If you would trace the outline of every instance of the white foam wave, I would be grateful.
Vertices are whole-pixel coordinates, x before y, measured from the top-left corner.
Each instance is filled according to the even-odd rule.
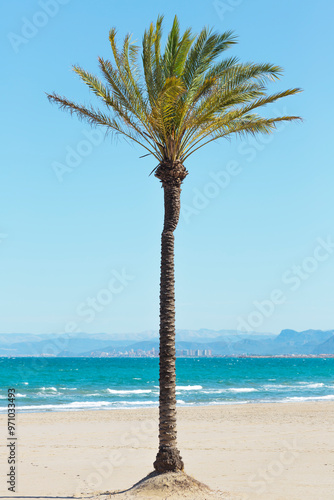
[[[159,403],[156,401],[133,401],[129,402],[125,401],[122,401],[116,404],[122,403],[121,404],[134,406],[149,405],[156,405]]]
[[[312,389],[324,387],[324,383],[312,383],[304,385],[303,384],[303,388]]]
[[[79,407],[95,407],[106,406],[110,406],[110,402],[105,401],[101,401],[99,402],[75,402],[67,404],[68,407],[78,408]],[[66,406],[65,404],[64,406]]]
[[[226,393],[227,391],[227,389],[219,389],[215,390],[214,389],[210,390],[204,390],[200,392],[203,394],[219,394]]]
[[[301,390],[308,389],[313,389],[325,387],[331,387],[329,386],[325,386],[325,384],[323,383],[310,383],[302,382],[300,383],[296,383],[295,385],[287,384],[266,384],[262,386],[264,390],[268,390],[287,389]]]
[[[117,390],[109,389],[108,387],[107,391],[108,393],[117,395],[132,394],[147,394],[152,392],[152,390],[144,390],[140,389],[134,390]]]
[[[237,393],[245,393],[256,392],[259,390],[255,388],[231,388],[227,390],[230,392]]]
[[[112,403],[104,401],[94,402],[82,402],[75,402],[63,404],[55,405],[49,404],[43,405],[39,405],[21,406],[19,410],[29,410],[27,411],[37,410],[41,411],[46,410],[60,410],[83,409],[93,409],[110,406]]]
[[[53,391],[50,393],[48,393],[44,391],[45,392],[37,392],[37,396],[41,397],[45,399],[53,397],[56,397],[62,395],[63,393],[57,391]]]
[[[242,404],[246,404],[249,402],[245,401],[213,401],[208,403],[210,405],[219,405]],[[207,404],[206,402],[205,404]]]
[[[192,385],[194,386],[189,385],[187,386],[176,386],[176,390],[179,391],[185,391],[200,390],[204,388],[200,385]]]
[[[297,386],[285,384],[266,384],[262,386],[262,390],[263,389],[267,391],[271,391],[270,390],[274,391],[278,389],[286,389],[297,388]]]
[[[151,401],[120,401],[116,403],[115,402],[105,401],[87,402],[89,401],[76,402],[59,404],[29,405],[24,406],[20,406],[20,411],[32,412],[55,411],[69,411],[92,410],[106,409],[129,408],[144,406],[158,406],[158,401]],[[4,409],[0,409],[0,413],[4,413],[6,411]]]
[[[284,400],[284,402],[301,401],[306,401],[325,400],[334,400],[334,395],[327,395],[325,396],[318,396],[300,397],[289,397]]]
[[[303,381],[301,382],[297,382],[297,385],[300,389],[300,387],[305,388],[313,388],[313,386],[317,386],[321,387],[325,385],[322,383],[318,383],[307,381],[309,382]]]
[[[16,393],[16,396],[19,397],[27,397],[27,395],[26,394]]]
[[[221,394],[229,392],[238,393],[243,393],[258,392],[258,389],[254,388],[226,388],[224,389],[218,389],[204,390],[200,392],[203,394],[212,394],[210,395],[217,394]]]

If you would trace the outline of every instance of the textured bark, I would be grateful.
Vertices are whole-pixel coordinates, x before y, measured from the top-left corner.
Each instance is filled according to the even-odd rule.
[[[160,291],[160,375],[159,420],[159,449],[154,466],[157,472],[162,472],[183,470],[183,463],[179,452],[177,448],[175,383],[176,379],[175,370],[175,291],[174,268],[174,232],[179,221],[181,184],[187,174],[185,167],[178,161],[171,164],[161,164],[155,174],[161,181],[164,192],[164,205],[165,209],[164,224],[161,240],[161,268]]]

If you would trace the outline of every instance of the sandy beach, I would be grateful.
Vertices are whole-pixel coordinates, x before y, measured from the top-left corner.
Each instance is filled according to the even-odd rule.
[[[219,498],[242,500],[252,499],[281,500],[329,500],[334,498],[334,451],[333,402],[305,403],[228,405],[204,407],[179,408],[179,447],[185,463],[185,472],[205,483],[218,493]],[[63,412],[19,414],[17,418],[17,487],[15,493],[8,492],[5,478],[8,472],[6,438],[6,415],[0,415],[1,431],[0,498],[31,499],[83,497],[94,498],[97,492],[109,492],[126,489],[151,472],[157,449],[157,409]],[[113,496],[109,498],[120,498],[120,494]]]

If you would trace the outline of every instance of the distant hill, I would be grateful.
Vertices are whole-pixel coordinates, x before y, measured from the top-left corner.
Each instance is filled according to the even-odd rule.
[[[282,330],[280,335],[252,333],[244,333],[232,330],[223,330],[217,331],[202,329],[198,330],[176,330],[176,350],[185,350],[210,349],[213,355],[283,355],[296,354],[301,355],[334,354],[334,331],[310,330],[299,332],[289,329]],[[0,334],[0,356],[32,356],[53,355],[61,357],[98,355],[104,352],[123,352],[133,350],[149,351],[153,349],[159,350],[158,332],[152,331],[135,334],[113,334],[99,333],[95,334],[75,333],[70,335],[48,334],[39,335],[29,334]]]
[[[111,340],[103,340],[86,337],[70,338],[63,336],[52,335],[46,340],[37,340],[33,341],[30,336],[26,342],[15,342],[11,344],[7,343],[3,345],[0,339],[0,356],[4,356],[9,355],[13,356],[17,355],[40,356],[44,354],[58,355],[62,352],[67,351],[75,355],[82,355],[83,352],[89,352],[99,349],[103,350],[111,344]],[[113,346],[118,349],[118,347],[124,348],[132,341],[114,341]]]
[[[302,332],[298,332],[293,330],[289,330],[283,330],[276,338],[275,341],[279,343],[283,343],[291,345],[306,345],[304,344],[315,342],[315,343],[324,342],[334,334],[334,330],[327,331],[315,330],[307,330]]]
[[[316,354],[334,354],[334,335],[327,340],[323,343],[319,345],[314,349],[313,353]]]

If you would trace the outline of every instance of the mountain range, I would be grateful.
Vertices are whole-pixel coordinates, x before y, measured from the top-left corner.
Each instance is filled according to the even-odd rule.
[[[210,349],[213,356],[218,355],[309,355],[334,354],[334,330],[308,330],[300,332],[288,329],[283,330],[279,335],[267,333],[260,334],[255,332],[245,333],[234,330],[221,330],[217,331],[205,329],[198,330],[176,330],[176,350],[183,350]],[[0,357],[53,355],[51,356],[85,356],[98,355],[102,352],[121,352],[140,349],[144,351],[148,351],[154,348],[158,351],[159,345],[158,332],[153,330],[135,334],[110,334],[102,333],[90,334],[84,333],[62,334],[0,334]]]

